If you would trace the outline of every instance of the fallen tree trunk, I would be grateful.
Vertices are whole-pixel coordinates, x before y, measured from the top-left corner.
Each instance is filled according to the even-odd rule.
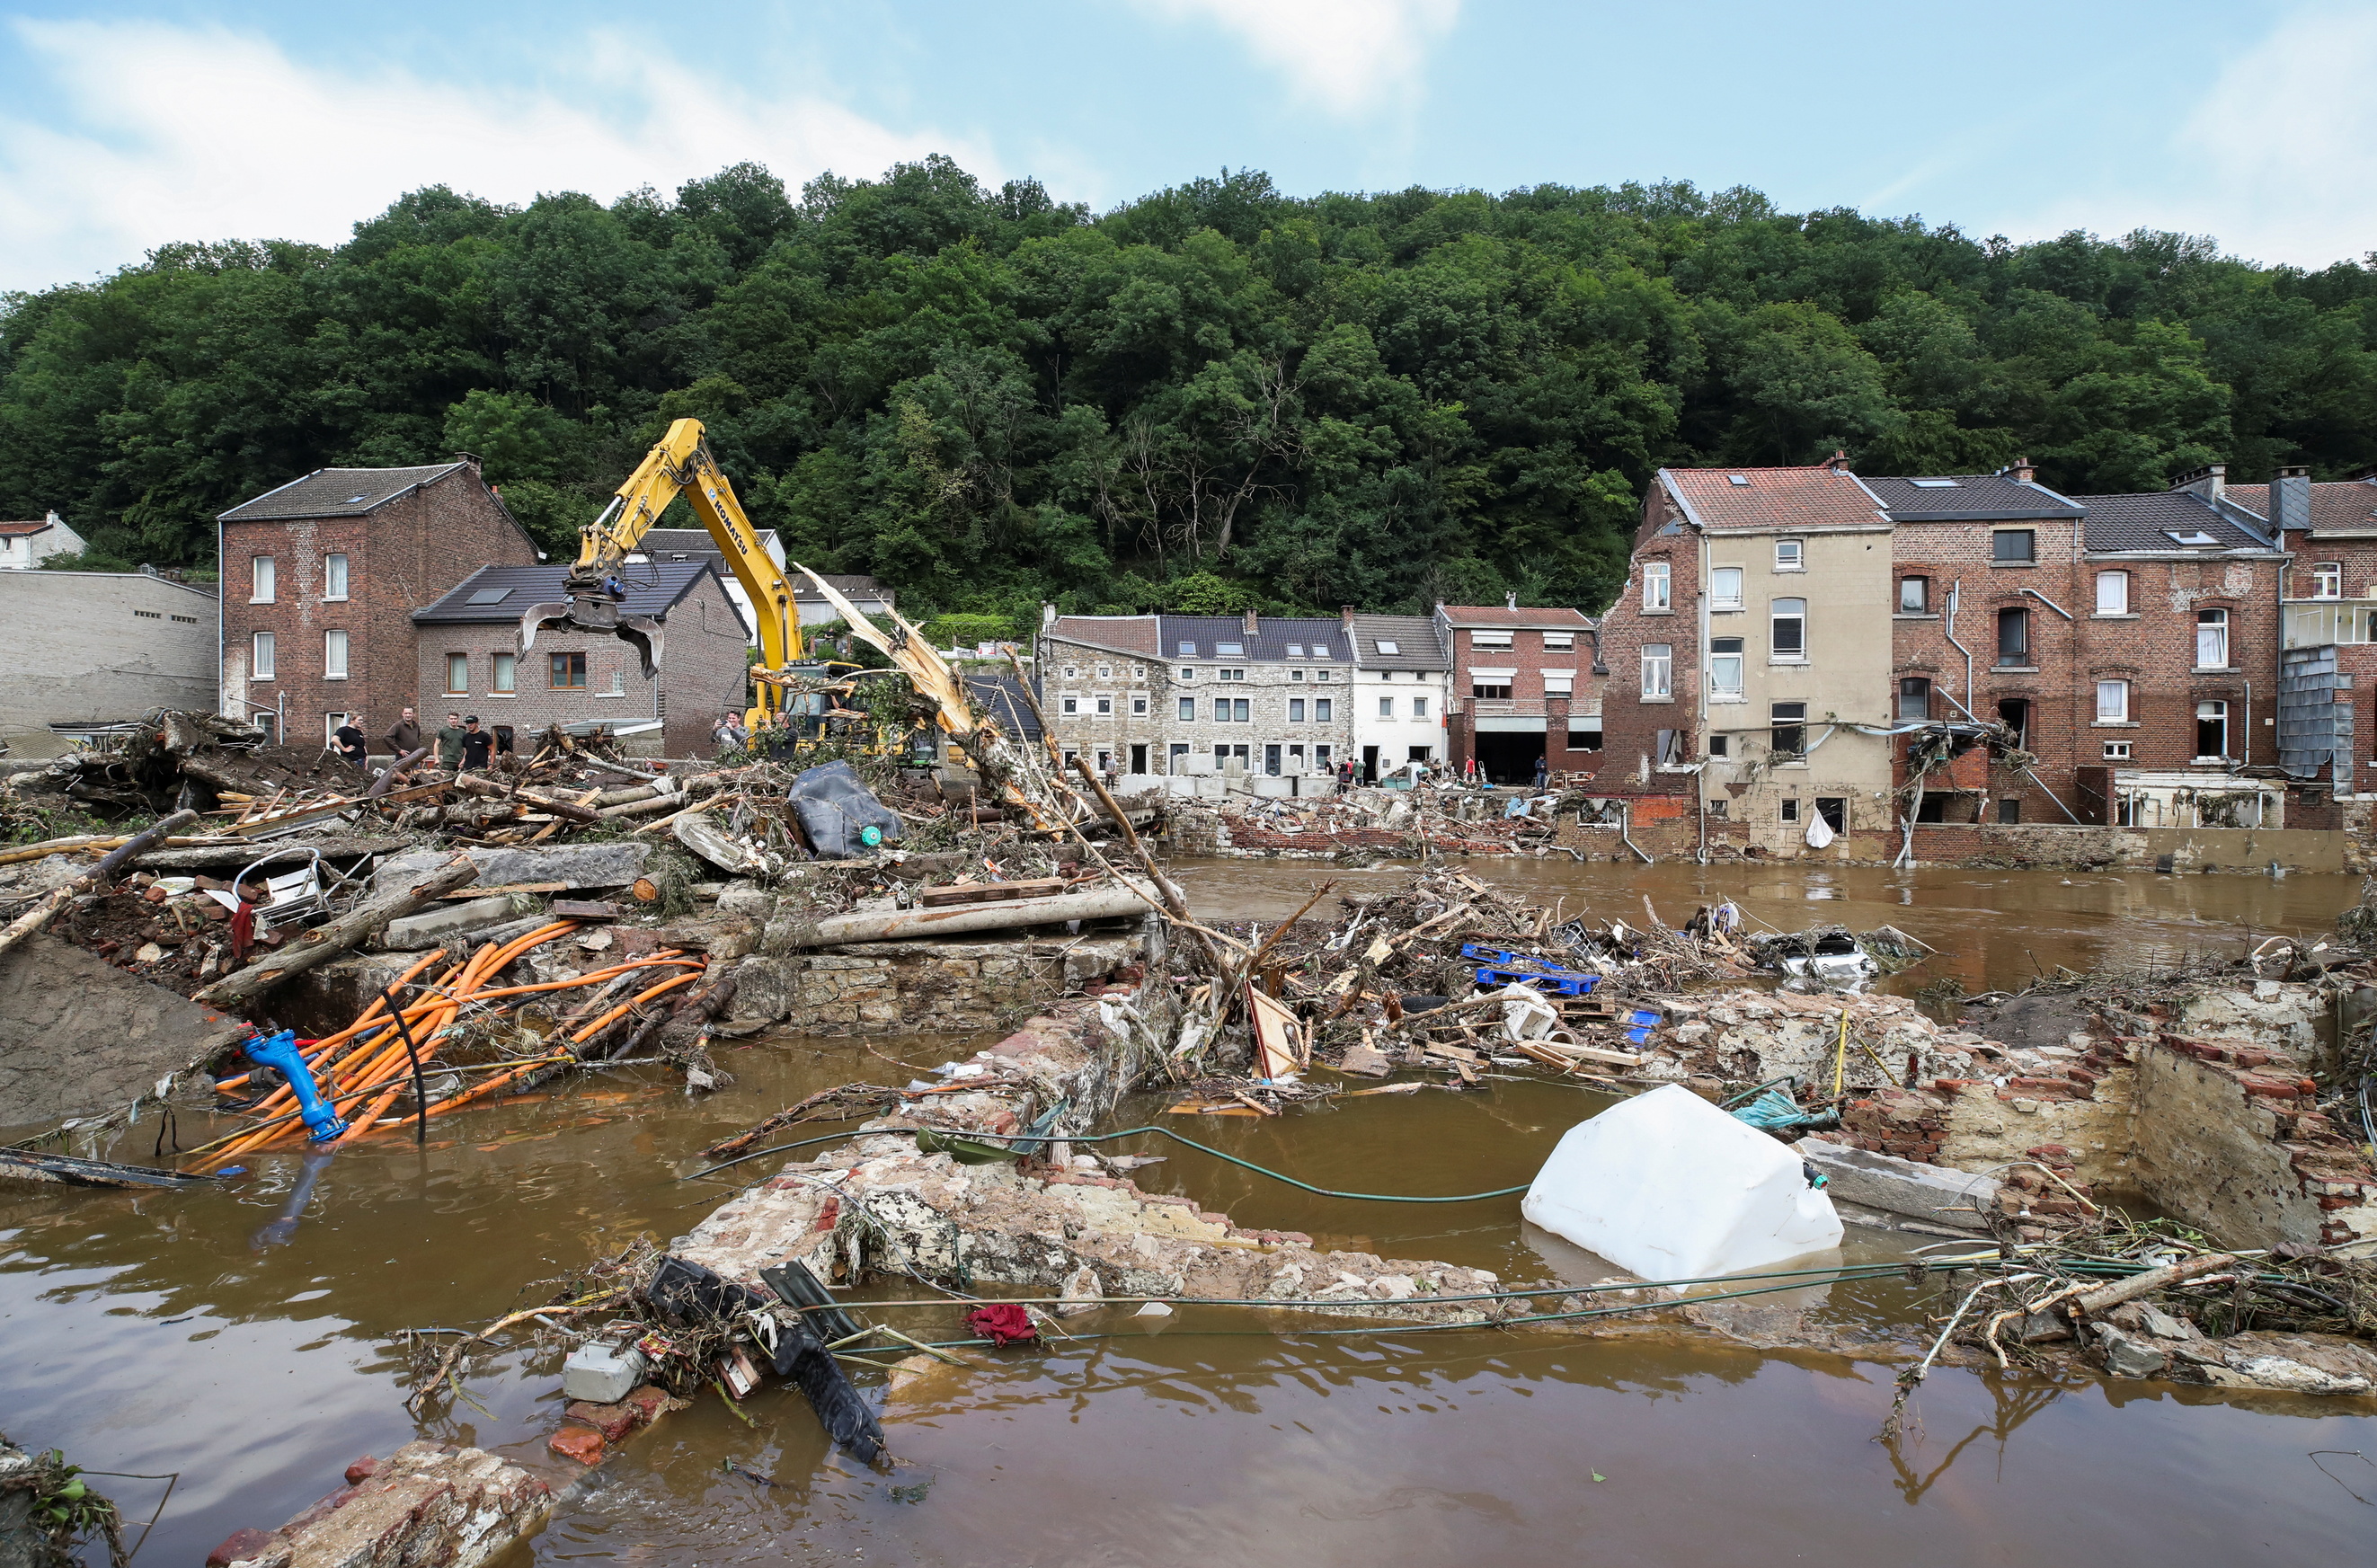
[[[496,801],[516,801],[526,804],[534,809],[575,822],[591,824],[602,820],[593,809],[531,792],[527,789],[510,790],[485,779],[463,775],[456,778],[454,783],[457,787],[472,795]]]
[[[428,756],[432,748],[428,747],[421,747],[397,759],[376,778],[364,793],[364,798],[370,799],[381,797],[393,788],[398,778]]]
[[[474,880],[479,871],[467,856],[459,856],[414,886],[369,902],[321,927],[309,930],[281,949],[197,992],[192,999],[202,1004],[228,1010],[239,1008],[287,979],[309,970],[362,941],[394,919],[414,914],[436,904],[446,893]]]
[[[2191,1258],[2161,1268],[2152,1269],[2072,1300],[2071,1307],[2075,1316],[2096,1318],[2124,1303],[2192,1278],[2229,1268],[2239,1261],[2232,1255],[2214,1253]]]
[[[650,814],[661,811],[685,808],[688,803],[688,796],[670,794],[600,808],[597,815],[600,820],[612,820]]]
[[[1154,895],[1127,883],[1044,898],[952,908],[830,916],[817,922],[813,946],[831,946],[920,939],[1079,920],[1120,918],[1140,916],[1160,907]]]

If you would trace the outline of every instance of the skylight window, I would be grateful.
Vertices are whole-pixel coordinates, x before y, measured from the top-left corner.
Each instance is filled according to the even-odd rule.
[[[345,504],[352,505],[361,503],[367,499],[367,493],[354,495],[347,498]]]
[[[1305,652],[1303,643],[1287,643],[1285,650],[1286,656],[1290,658],[1299,658],[1303,656]]]
[[[1242,642],[1222,642],[1216,644],[1216,656],[1243,656],[1244,650]]]
[[[1942,478],[1919,478],[1910,481],[1915,486],[1925,488],[1952,488],[1958,487],[1958,483],[1955,479]]]
[[[2192,547],[2216,545],[2219,542],[2216,538],[2200,530],[2193,530],[2183,533],[2174,530],[2164,530],[2165,535],[2180,545]]]
[[[1400,655],[1399,641],[1388,640],[1375,640],[1374,644],[1376,652],[1381,655]]]
[[[1197,655],[1198,644],[1192,640],[1180,640],[1177,645],[1178,655],[1185,657],[1193,657]]]
[[[468,597],[466,604],[473,605],[487,605],[502,602],[512,590],[507,586],[478,590]]]
[[[1738,486],[1747,486],[1750,482],[1746,474],[1728,474],[1728,484]]]

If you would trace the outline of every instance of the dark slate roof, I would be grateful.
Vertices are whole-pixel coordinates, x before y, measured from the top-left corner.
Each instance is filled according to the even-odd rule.
[[[1042,729],[1030,703],[1021,694],[1022,688],[1012,675],[986,675],[968,674],[964,676],[972,700],[998,723],[1009,737],[1035,744],[1042,738]]]
[[[2194,492],[2167,492],[2072,497],[2086,509],[2084,545],[2090,552],[2146,552],[2216,554],[2228,551],[2269,551],[2271,543],[2242,522],[2239,509],[2219,508]],[[2214,543],[2190,546],[2171,538],[2172,534],[2207,534]]]
[[[1336,617],[1258,617],[1256,631],[1248,633],[1243,616],[1198,616],[1165,615],[1159,617],[1161,657],[1168,661],[1242,658],[1253,662],[1287,662],[1290,643],[1306,650],[1296,658],[1308,661],[1317,657],[1314,649],[1326,648],[1328,662],[1351,664],[1350,642],[1342,621]],[[1218,644],[1238,645],[1240,653],[1217,653]],[[1194,652],[1182,652],[1182,644],[1194,644]]]
[[[2034,483],[2023,483],[2001,474],[1864,478],[1864,483],[1881,500],[1893,521],[1988,521],[2081,516],[2083,509],[2073,501]]]
[[[1356,615],[1352,621],[1356,664],[1362,669],[1442,672],[1451,670],[1451,660],[1442,646],[1434,619],[1428,616],[1369,615]],[[1380,639],[1395,643],[1398,652],[1380,653],[1376,645]]]
[[[438,480],[469,465],[459,461],[441,464],[401,468],[323,468],[220,513],[219,521],[231,522],[353,516],[365,514],[415,487]]]
[[[723,559],[723,551],[706,529],[667,529],[654,528],[647,532],[638,547],[639,553],[654,556],[678,555]],[[773,545],[777,538],[776,530],[758,528],[755,533],[762,548]],[[828,578],[839,586],[841,580]],[[868,582],[872,579],[849,580]]]
[[[483,567],[434,604],[412,612],[415,624],[489,624],[517,621],[532,604],[564,600],[569,568],[558,565],[529,566],[490,566]],[[706,578],[718,578],[714,565],[705,560],[693,562],[631,563],[619,574],[627,593],[622,613],[661,619]],[[472,598],[500,592],[502,596],[490,602],[472,603]]]

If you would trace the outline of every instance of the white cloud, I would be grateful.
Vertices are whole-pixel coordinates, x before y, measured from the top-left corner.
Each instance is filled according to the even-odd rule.
[[[744,159],[762,162],[793,186],[824,169],[865,176],[932,150],[946,150],[980,174],[995,164],[985,147],[927,131],[895,131],[814,95],[755,100],[640,43],[602,34],[553,44],[554,86],[495,91],[392,68],[362,72],[306,66],[256,36],[161,23],[16,22],[16,36],[63,111],[47,120],[0,114],[0,288],[34,288],[113,269],[167,241],[281,237],[334,244],[402,192],[438,182],[496,200],[521,202],[541,192],[575,188],[606,199],[648,183],[663,190]]]
[[[1143,6],[1176,20],[1204,19],[1241,37],[1259,59],[1286,74],[1320,104],[1335,114],[1351,115],[1371,109],[1392,92],[1412,86],[1420,72],[1427,50],[1452,30],[1462,0],[1139,0]]]

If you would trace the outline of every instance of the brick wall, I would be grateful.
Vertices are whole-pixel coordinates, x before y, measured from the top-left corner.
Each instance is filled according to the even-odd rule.
[[[1601,786],[1651,794],[1692,794],[1692,777],[1655,772],[1658,730],[1693,728],[1700,676],[1698,662],[1701,584],[1700,539],[1695,532],[1659,533],[1675,515],[1663,486],[1650,485],[1627,586],[1600,618],[1600,653],[1608,671],[1603,702],[1603,746],[1595,782]],[[1644,643],[1665,643],[1672,649],[1671,701],[1644,701],[1641,695],[1642,651]],[[1646,614],[1641,609],[1644,563],[1664,561],[1669,568],[1671,614]]]
[[[661,670],[647,680],[634,646],[616,637],[578,632],[540,631],[533,651],[517,655],[513,693],[494,691],[496,657],[515,652],[518,621],[420,626],[413,686],[426,697],[419,706],[425,734],[443,724],[445,712],[477,713],[486,727],[508,724],[522,736],[556,724],[596,722],[615,725],[661,719],[664,729],[625,738],[625,748],[641,756],[707,757],[714,751],[711,730],[723,709],[743,710],[747,699],[747,647],[744,627],[721,581],[706,575],[667,613]],[[553,654],[583,654],[587,682],[581,689],[553,685]],[[448,691],[448,655],[467,660],[467,691]]]
[[[221,653],[222,711],[242,716],[287,705],[290,743],[305,746],[326,739],[325,713],[362,712],[376,743],[407,704],[426,712],[442,695],[423,686],[411,611],[438,598],[482,565],[533,565],[536,549],[472,471],[465,467],[358,517],[228,522],[221,526],[222,638]],[[325,632],[348,633],[348,676],[341,681],[325,676]],[[335,552],[348,557],[348,595],[342,602],[325,597],[325,557]],[[271,604],[252,604],[254,559],[272,556],[276,586]],[[274,676],[259,679],[251,665],[254,635],[261,630],[275,635]]]

